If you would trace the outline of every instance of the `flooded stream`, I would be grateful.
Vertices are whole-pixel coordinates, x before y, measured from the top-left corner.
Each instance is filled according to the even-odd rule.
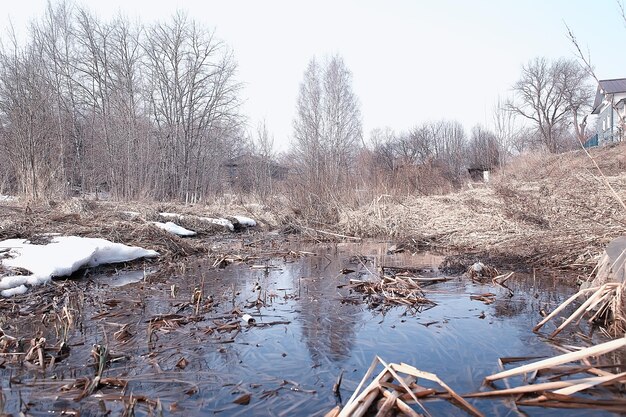
[[[136,272],[126,276],[92,276],[75,281],[83,294],[56,301],[66,304],[75,316],[68,332],[69,356],[45,372],[0,360],[0,414],[59,415],[80,411],[80,416],[117,415],[131,411],[136,415],[321,416],[351,395],[376,354],[388,362],[403,362],[436,374],[460,394],[479,390],[484,377],[498,371],[499,357],[552,356],[560,352],[530,329],[541,319],[540,310],[549,311],[574,292],[549,276],[515,276],[507,282],[513,294],[501,287],[478,284],[462,277],[424,287],[426,297],[437,304],[416,311],[406,307],[372,308],[345,285],[351,278],[368,280],[380,265],[418,267],[433,275],[440,274],[437,269],[443,258],[432,254],[386,254],[387,244],[370,243],[366,245],[344,244],[297,248],[311,253],[268,255],[216,269],[202,260],[191,262],[175,276],[161,277]],[[113,359],[101,375],[124,382],[124,388],[110,384],[79,400],[81,378],[94,376],[92,345],[106,346]],[[512,401],[487,399],[470,401],[487,415],[561,416],[565,411],[535,407],[517,408]],[[466,416],[465,412],[442,400],[425,402],[432,416]],[[34,322],[22,323],[54,341],[60,330]],[[233,309],[253,316],[257,325],[239,327]],[[615,415],[597,410],[567,410],[568,416]],[[491,305],[470,298],[471,294],[495,293],[496,299]],[[342,369],[344,373],[339,399],[332,392],[332,387]],[[566,334],[567,342],[576,344],[581,336]]]

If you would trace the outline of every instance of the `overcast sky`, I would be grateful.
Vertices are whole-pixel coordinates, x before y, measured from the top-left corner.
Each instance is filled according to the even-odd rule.
[[[233,48],[239,67],[238,79],[244,83],[244,111],[252,128],[264,118],[280,150],[288,147],[298,89],[309,58],[340,54],[353,74],[355,92],[360,99],[365,137],[373,128],[387,126],[400,132],[425,121],[447,118],[459,120],[468,131],[476,124],[490,125],[492,118],[492,108],[498,97],[510,94],[510,88],[519,76],[521,65],[534,57],[574,57],[573,49],[566,36],[565,22],[572,28],[583,47],[589,49],[599,78],[626,78],[626,29],[615,0],[457,0],[406,1],[340,0],[291,1],[255,0],[77,0],[104,19],[120,12],[145,23],[166,19],[178,9],[187,11],[194,19],[216,29],[216,34]],[[3,0],[0,10],[0,24],[6,28],[10,19],[18,31],[24,32],[30,19],[43,13],[47,0]]]

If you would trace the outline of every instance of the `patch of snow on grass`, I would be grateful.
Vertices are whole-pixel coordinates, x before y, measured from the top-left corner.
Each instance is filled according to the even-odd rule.
[[[176,224],[177,223],[169,222],[164,223],[158,222],[150,222],[155,226],[164,230],[170,233],[180,236],[192,236],[196,235],[196,232],[185,228]]]
[[[235,215],[231,217],[235,218],[242,226],[252,227],[254,227],[257,225],[256,221],[248,217],[244,216]]]
[[[27,286],[22,284],[16,287],[1,291],[0,294],[5,297],[10,297],[14,295],[20,295],[25,293],[29,290]]]
[[[175,213],[166,212],[162,212],[158,214],[161,215],[159,216],[166,218],[170,218],[179,219],[179,220],[183,218],[183,215]]]
[[[180,214],[166,212],[162,212],[158,214],[164,218],[179,219],[183,219],[183,217],[194,219],[201,221],[217,224],[226,228],[230,230],[230,231],[234,231],[234,226],[231,221],[224,218],[212,218],[208,217],[188,216],[184,216]]]
[[[217,224],[229,229],[231,232],[234,231],[234,225],[228,220],[224,218],[216,218],[202,217],[197,218],[202,221],[204,221],[212,223]]]
[[[105,239],[70,236],[55,237],[48,245],[34,245],[23,239],[11,239],[0,242],[0,248],[10,248],[9,257],[0,261],[5,268],[22,268],[30,271],[32,275],[17,275],[0,277],[0,294],[5,297],[26,292],[28,286],[39,285],[49,282],[52,277],[67,276],[84,267],[93,267],[104,264],[125,262],[144,257],[155,257],[159,255],[157,251],[111,242]]]

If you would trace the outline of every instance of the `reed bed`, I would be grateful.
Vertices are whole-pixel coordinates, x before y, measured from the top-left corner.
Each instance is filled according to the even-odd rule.
[[[614,238],[626,233],[626,214],[607,183],[623,201],[626,196],[626,173],[604,160],[600,165],[608,172],[603,175],[598,173],[582,153],[569,153],[563,155],[534,157],[525,159],[497,174],[491,183],[468,185],[462,191],[440,196],[409,196],[403,197],[381,196],[367,205],[357,208],[343,207],[335,232],[360,237],[389,236],[399,240],[421,242],[423,247],[436,247],[495,255],[522,257],[529,265],[576,270],[589,270],[593,268],[604,246]],[[612,155],[613,160],[621,156],[621,145]],[[599,157],[608,157],[604,149]]]

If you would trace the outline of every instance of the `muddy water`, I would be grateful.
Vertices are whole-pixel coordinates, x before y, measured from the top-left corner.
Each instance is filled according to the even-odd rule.
[[[426,294],[437,306],[416,311],[400,307],[385,310],[371,309],[361,301],[362,297],[342,286],[351,278],[368,279],[380,264],[419,267],[435,275],[442,258],[436,255],[386,255],[386,244],[316,246],[304,249],[315,254],[273,256],[269,254],[214,270],[201,260],[191,262],[173,276],[155,277],[140,275],[93,276],[78,283],[83,295],[64,300],[74,313],[74,323],[69,333],[70,356],[45,373],[9,362],[0,366],[1,385],[0,414],[24,411],[31,415],[58,415],[79,410],[82,415],[119,415],[132,409],[131,396],[137,401],[132,411],[137,415],[162,415],[321,416],[338,403],[348,399],[376,354],[387,362],[404,362],[438,375],[459,393],[477,391],[484,377],[499,370],[497,363],[499,357],[556,355],[558,351],[530,329],[540,319],[539,310],[550,310],[574,291],[546,275],[531,277],[518,275],[508,281],[513,297],[504,288],[477,284],[460,277],[426,287]],[[120,358],[110,363],[102,376],[126,381],[126,388],[103,387],[80,401],[74,400],[82,391],[71,384],[94,375],[90,353],[93,344],[106,345],[113,356]],[[526,407],[519,411],[507,400],[476,400],[471,402],[487,415],[561,416],[564,411]],[[432,416],[462,416],[466,413],[441,400],[425,403]],[[252,315],[257,325],[235,329],[233,309]],[[57,334],[50,327],[33,323],[21,325],[54,341]],[[496,301],[489,305],[469,299],[471,294],[496,293]],[[342,369],[344,373],[340,399],[332,393],[332,387]],[[590,410],[567,410],[568,416],[612,415]],[[571,334],[565,336],[568,343],[583,343]],[[244,402],[249,395],[248,405],[233,403],[237,398]],[[356,271],[346,275],[339,272],[346,268]]]

